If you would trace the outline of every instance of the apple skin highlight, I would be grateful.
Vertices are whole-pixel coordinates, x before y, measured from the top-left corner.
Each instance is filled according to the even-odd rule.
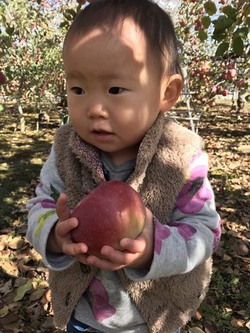
[[[133,239],[137,238],[144,228],[146,212],[145,207],[140,196],[132,187],[125,183],[117,180],[113,180],[104,182],[96,188],[89,194],[81,200],[72,213],[72,217],[76,217],[79,223],[77,227],[72,230],[72,241],[79,243],[85,243],[88,247],[88,254],[103,258],[104,256],[100,253],[101,249],[104,245],[108,245],[118,250],[122,250],[120,243],[121,238],[129,238]]]

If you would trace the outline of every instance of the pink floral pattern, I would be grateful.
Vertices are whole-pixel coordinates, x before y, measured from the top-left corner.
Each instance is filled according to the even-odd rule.
[[[214,237],[213,250],[216,250],[219,244],[221,236],[221,227],[219,227],[217,228],[213,230],[212,230],[214,234]]]
[[[201,152],[200,152],[195,156],[193,157],[190,168],[189,173],[187,177],[187,181],[181,192],[180,192],[176,202],[176,208],[182,212],[186,214],[195,214],[199,212],[203,208],[206,201],[211,199],[213,194],[211,189],[208,185],[207,176],[207,168],[208,170],[207,161],[207,155]]]
[[[55,200],[51,199],[45,199],[41,201],[40,202],[41,206],[44,208],[56,208],[56,204]]]
[[[116,313],[116,309],[110,304],[109,303],[109,296],[105,288],[99,279],[95,278],[94,277],[89,286],[88,295],[91,302],[93,313],[97,321],[102,322]]]
[[[157,254],[160,255],[162,247],[162,241],[166,239],[170,236],[170,228],[165,225],[164,227],[159,221],[156,221],[155,226],[155,247],[154,249]]]
[[[190,240],[197,231],[195,228],[185,223],[179,222],[173,222],[175,221],[171,222],[171,226],[173,226],[177,228],[179,234],[186,240]]]

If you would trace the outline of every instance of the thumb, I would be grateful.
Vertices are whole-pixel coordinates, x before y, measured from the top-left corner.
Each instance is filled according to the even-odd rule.
[[[61,193],[57,201],[56,207],[56,211],[60,221],[63,221],[69,219],[71,215],[70,212],[69,208],[67,206],[67,195],[65,193]]]

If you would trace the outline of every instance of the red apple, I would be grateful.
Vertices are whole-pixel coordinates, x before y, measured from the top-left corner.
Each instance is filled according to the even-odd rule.
[[[77,218],[79,222],[78,226],[72,230],[72,238],[74,242],[80,243],[85,243],[88,247],[88,253],[102,258],[103,257],[100,253],[101,248],[105,245],[109,245],[116,249],[121,250],[120,240],[125,237],[133,239],[137,238],[144,228],[146,211],[145,213],[145,207],[139,194],[131,187],[126,183],[116,180],[112,180],[103,183],[93,190],[90,194],[83,198],[73,211],[71,216]]]
[[[235,62],[234,63],[230,63],[228,66],[229,69],[237,69],[237,66]]]
[[[6,82],[6,78],[4,74],[0,71],[0,84],[5,84]]]
[[[222,94],[223,96],[227,96],[229,92],[227,91],[229,90],[226,89],[222,90]]]
[[[179,23],[181,27],[185,27],[186,25],[185,21],[183,20],[182,19]]]
[[[200,69],[203,71],[209,70],[209,63],[205,61],[201,61],[200,64]]]
[[[224,72],[222,76],[224,80],[228,80],[229,76],[228,78],[228,72],[225,72],[225,74]]]
[[[210,107],[214,107],[216,104],[214,100],[210,100],[208,103],[208,104]]]
[[[237,70],[233,68],[231,69],[229,69],[227,73],[228,73],[228,77],[230,78],[234,78],[237,74]]]
[[[246,81],[243,79],[242,79],[238,81],[237,80],[236,85],[238,87],[240,87],[246,84]]]

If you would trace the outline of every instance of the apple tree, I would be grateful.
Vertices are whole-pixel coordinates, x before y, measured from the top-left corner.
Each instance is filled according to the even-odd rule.
[[[4,90],[5,97],[16,103],[19,113],[21,121],[21,129],[24,130],[24,119],[23,106],[30,106],[37,115],[44,107],[49,108],[55,101],[54,96],[56,96],[59,103],[65,95],[65,88],[61,57],[62,41],[67,27],[62,24],[65,20],[65,14],[69,21],[75,14],[76,1],[51,0],[3,0],[0,4],[0,68],[5,73],[7,80]]]
[[[226,0],[214,1],[210,0],[202,2],[194,0],[183,0],[179,9],[179,16],[177,24],[177,32],[181,48],[181,57],[184,65],[187,69],[188,73],[190,89],[194,94],[194,101],[202,106],[213,106],[215,98],[218,94],[226,96],[230,93],[240,102],[242,94],[249,100],[248,90],[249,86],[249,49],[250,6],[248,2],[243,0]]]
[[[0,5],[0,69],[5,75],[8,82],[0,87],[5,96],[16,101],[21,119],[22,128],[24,128],[24,121],[23,106],[31,106],[36,114],[45,108],[54,107],[55,102],[65,103],[65,84],[61,58],[62,42],[68,28],[77,12],[85,2],[85,0],[1,0]],[[227,95],[229,91],[238,91],[238,96],[246,94],[249,84],[249,44],[248,40],[249,28],[249,5],[247,1],[237,0],[221,0],[217,2],[210,0],[203,2],[195,0],[182,0],[179,9],[179,15],[176,23],[181,52],[182,61],[188,72],[190,89],[194,94],[195,101],[202,106],[213,105],[215,96],[219,94]],[[168,5],[167,1],[162,0],[158,3]]]

